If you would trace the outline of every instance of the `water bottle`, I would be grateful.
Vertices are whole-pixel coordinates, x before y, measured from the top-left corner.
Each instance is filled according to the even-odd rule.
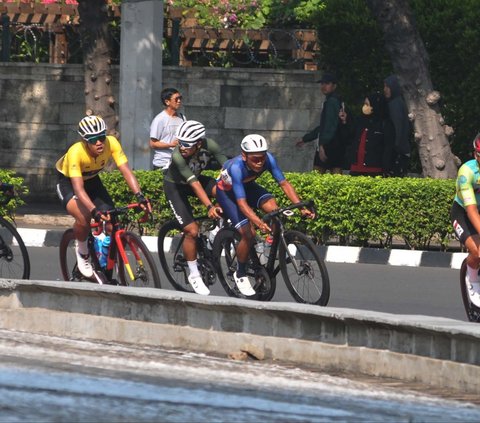
[[[216,226],[211,230],[209,231],[208,236],[208,240],[207,247],[211,250],[213,247],[213,243],[216,235],[220,229],[220,226]]]
[[[105,268],[107,264],[109,248],[111,242],[111,238],[107,235],[108,236],[104,236],[101,246],[101,253],[99,257],[99,263],[102,268]]]
[[[256,244],[255,245],[255,249],[259,259],[261,265],[265,265],[268,261],[268,259],[266,255],[265,254],[265,248],[264,244],[262,240],[257,240]]]
[[[96,236],[94,236],[93,244],[96,256],[99,262],[100,262],[100,258],[102,253],[102,247],[103,241],[105,237],[105,235],[103,232]]]

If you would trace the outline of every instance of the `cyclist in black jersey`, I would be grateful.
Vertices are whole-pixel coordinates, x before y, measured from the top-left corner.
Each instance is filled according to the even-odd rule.
[[[216,179],[200,174],[204,169],[208,168],[211,162],[215,159],[221,166],[228,159],[221,153],[218,145],[214,140],[205,138],[205,126],[197,121],[189,120],[182,123],[178,129],[177,134],[178,144],[173,151],[171,162],[164,175],[164,189],[167,200],[184,232],[185,236],[183,244],[184,256],[188,263],[189,273],[188,280],[195,292],[202,295],[208,295],[210,292],[202,278],[197,265],[197,255],[196,240],[199,230],[198,225],[193,216],[193,212],[188,197],[195,196],[206,206],[210,218],[219,218],[222,211],[220,207],[213,205],[210,199],[216,196]]]

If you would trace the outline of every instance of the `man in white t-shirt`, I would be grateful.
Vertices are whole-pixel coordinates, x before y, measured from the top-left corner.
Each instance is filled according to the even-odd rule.
[[[182,96],[178,90],[174,88],[164,88],[161,93],[161,99],[165,109],[154,118],[150,126],[150,147],[154,150],[153,169],[165,169],[169,166],[173,149],[178,143],[175,135],[178,127],[186,120],[184,115],[178,111],[181,106]]]

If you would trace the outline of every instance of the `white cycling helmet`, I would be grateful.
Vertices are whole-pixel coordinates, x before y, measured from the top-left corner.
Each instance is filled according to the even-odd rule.
[[[241,142],[241,148],[245,153],[266,152],[268,149],[267,141],[263,136],[256,134],[252,134],[245,136]]]
[[[90,116],[86,116],[79,122],[78,131],[79,135],[85,140],[87,141],[92,138],[100,136],[106,136],[106,126],[105,122],[101,117],[92,115]]]
[[[199,142],[203,138],[204,138],[206,133],[205,128],[203,124],[197,121],[191,120],[187,120],[182,123],[178,128],[176,136],[178,140],[184,143],[193,145]]]

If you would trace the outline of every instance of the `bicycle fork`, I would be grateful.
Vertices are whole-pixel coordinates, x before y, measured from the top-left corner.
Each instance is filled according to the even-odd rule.
[[[135,276],[133,272],[130,264],[124,247],[121,239],[121,235],[126,231],[120,230],[115,233],[115,239],[116,243],[119,253],[131,280],[131,281],[135,281]],[[133,242],[127,241],[129,245],[130,249],[134,255],[137,262],[142,266],[144,265],[139,254]],[[107,268],[113,267],[114,263],[114,259],[110,257],[109,253]]]

